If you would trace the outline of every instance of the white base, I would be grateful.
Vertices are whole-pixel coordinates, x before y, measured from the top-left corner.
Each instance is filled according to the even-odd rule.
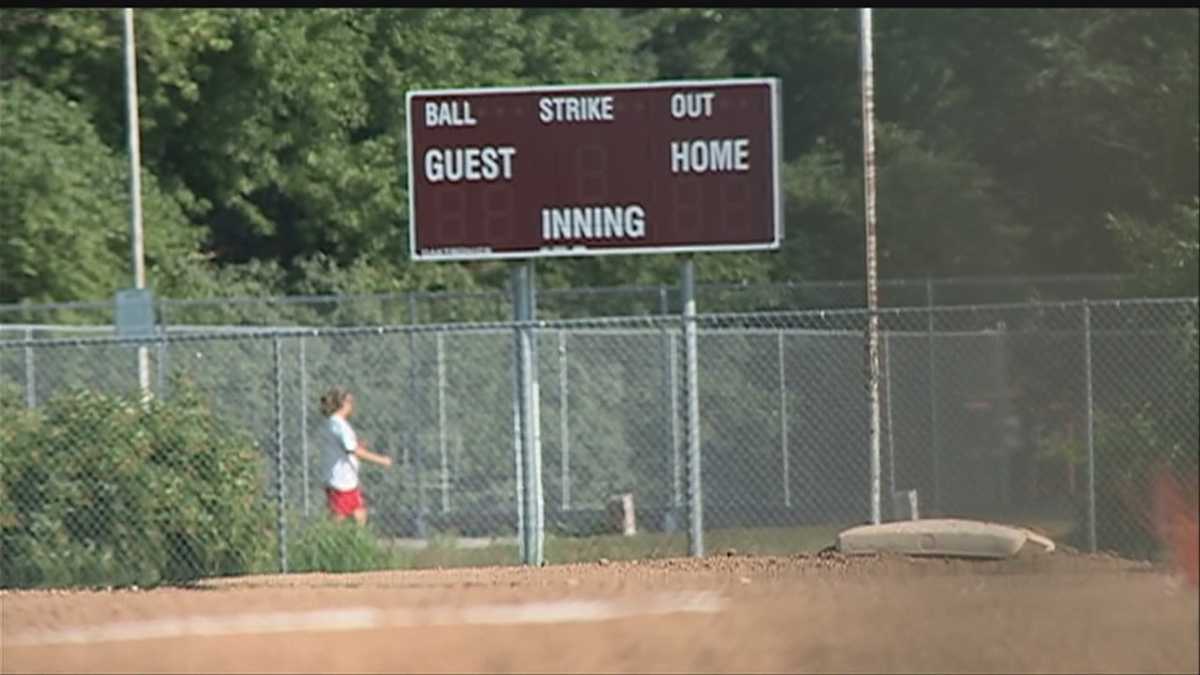
[[[999,559],[1013,557],[1027,541],[1032,541],[1050,552],[1054,550],[1053,541],[1022,528],[962,519],[927,519],[860,526],[843,531],[837,537],[837,549],[844,554],[872,554],[891,553],[905,555],[948,556]]]

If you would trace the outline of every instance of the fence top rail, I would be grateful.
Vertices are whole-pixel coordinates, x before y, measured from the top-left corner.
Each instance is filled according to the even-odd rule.
[[[271,329],[249,327],[243,332],[213,330],[176,334],[163,332],[153,337],[119,337],[115,336],[0,340],[0,349],[36,346],[141,345],[168,342],[214,341],[240,339],[283,339],[307,337],[355,337],[386,334],[439,333],[457,334],[508,331],[521,328],[547,329],[564,328],[659,328],[681,325],[685,320],[681,315],[670,314],[616,317],[463,323],[409,324],[371,326]],[[876,311],[882,317],[977,314],[988,313],[1077,309],[1084,307],[1185,306],[1197,307],[1200,298],[1151,298],[1132,300],[1071,301],[930,307],[882,308]],[[810,320],[855,319],[868,317],[868,310],[857,308],[761,312],[700,314],[691,320],[709,328],[720,328],[722,323],[744,328],[765,323]],[[847,328],[831,324],[830,329]],[[766,328],[785,328],[783,324]]]
[[[501,287],[492,289],[363,293],[350,295],[322,294],[253,297],[245,296],[197,298],[156,298],[156,304],[167,308],[211,305],[239,305],[254,304],[287,305],[323,303],[351,303],[370,300],[433,299],[487,299],[508,298],[509,292]],[[1118,283],[1129,279],[1129,275],[1111,274],[1080,274],[1072,275],[989,276],[971,277],[963,276],[880,279],[880,287],[969,286],[1039,286],[1093,282]],[[850,288],[860,287],[866,282],[860,279],[840,280],[800,280],[749,282],[703,282],[697,284],[697,290],[813,289]],[[537,293],[542,296],[601,295],[678,292],[678,285],[674,283],[661,284],[538,289]],[[113,308],[113,299],[100,299],[37,303],[16,303],[0,304],[0,314],[10,312],[29,312],[76,309],[105,310]]]
[[[1152,298],[1049,301],[1036,301],[1012,303],[946,305],[919,305],[877,308],[876,313],[881,317],[910,315],[921,316],[931,312],[937,314],[969,314],[973,313],[1077,309],[1087,306],[1094,308],[1168,305],[1185,306],[1189,304],[1195,306],[1200,301],[1199,297],[1176,297],[1172,298]],[[697,316],[697,321],[735,319],[753,316],[768,319],[791,318],[825,318],[855,316],[867,316],[869,311],[866,307],[838,308],[702,314]]]
[[[880,286],[918,287],[956,285],[965,286],[986,285],[1007,286],[1022,285],[1035,286],[1059,283],[1108,282],[1116,283],[1130,279],[1129,275],[1111,274],[1080,274],[1075,275],[1023,276],[987,276],[969,277],[965,276],[883,279],[879,281]],[[811,288],[858,288],[865,285],[865,279],[852,280],[797,280],[771,281],[750,283],[744,282],[713,282],[698,284],[696,288],[721,289],[786,288],[798,289]]]
[[[170,334],[181,334],[194,333],[238,335],[248,333],[293,331],[298,330],[316,330],[318,326],[293,325],[265,326],[183,324],[160,324],[155,327],[157,331],[164,331]],[[109,324],[56,324],[0,323],[0,334],[35,331],[50,333],[100,333],[115,334],[117,329],[115,325]]]
[[[388,331],[434,333],[440,336],[461,334],[478,335],[498,335],[511,333],[514,327],[528,325],[542,335],[567,334],[572,337],[611,336],[653,337],[662,335],[667,323],[676,328],[683,322],[671,316],[656,327],[643,327],[620,325],[605,327],[546,325],[537,321],[525,324],[508,322],[499,327],[480,326],[470,330],[461,330],[462,324],[428,325],[420,331],[409,330],[408,324],[398,327],[390,326]],[[169,343],[180,343],[182,336],[195,335],[199,340],[211,341],[244,337],[292,339],[328,337],[347,334],[347,331],[336,331],[307,327],[302,328],[288,327],[253,329],[249,327],[234,327],[203,331],[210,326],[169,332],[178,334],[165,341]],[[891,339],[926,339],[932,336],[941,339],[995,335],[1021,336],[1031,334],[1053,336],[1078,335],[1083,329],[1056,329],[1036,328],[1016,329],[985,327],[973,330],[919,329],[900,329],[880,326],[880,334]],[[707,326],[708,334],[759,336],[863,337],[863,330],[838,327],[818,328],[783,325],[771,326]],[[1099,327],[1090,331],[1096,337],[1160,336],[1177,332],[1166,329],[1116,329]],[[27,346],[53,346],[55,340],[79,345],[95,344],[95,340],[74,341],[69,338],[35,338],[31,340],[0,340],[0,347]],[[112,333],[114,329],[109,326],[79,326],[77,332]],[[159,344],[165,342],[158,338],[136,338],[125,341]],[[352,331],[350,337],[377,333],[375,329]],[[30,329],[54,331],[58,326],[30,325]],[[12,328],[12,324],[0,326],[0,335]],[[1191,334],[1200,334],[1195,328]],[[115,341],[103,340],[107,344]]]
[[[0,323],[0,333],[7,332],[23,332],[34,331],[57,332],[79,332],[84,333],[91,332],[96,333],[111,332],[115,331],[115,326],[108,324],[77,324],[73,325],[57,324],[4,323]]]

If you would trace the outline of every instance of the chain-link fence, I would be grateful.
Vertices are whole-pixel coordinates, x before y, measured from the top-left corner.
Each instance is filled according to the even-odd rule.
[[[396,459],[389,469],[363,463],[361,475],[370,515],[369,529],[385,552],[373,565],[519,563],[523,481],[513,322],[262,331],[239,334],[165,334],[148,343],[84,337],[0,341],[0,468],[3,585],[149,582],[203,575],[304,568],[318,531],[328,520],[323,487],[326,457],[317,397],[335,383],[356,393],[355,428],[373,449]],[[892,498],[915,490],[922,516],[951,515],[1018,523],[1043,529],[1067,545],[1154,556],[1145,480],[1163,464],[1194,484],[1197,471],[1197,300],[1188,299],[881,310],[881,477],[885,517],[903,517]],[[830,543],[838,529],[870,519],[869,418],[864,364],[866,311],[705,314],[696,318],[702,513],[706,549],[778,554],[815,549]],[[548,562],[687,554],[690,497],[684,322],[678,315],[535,322],[545,552]],[[137,396],[136,344],[149,346],[152,396]]]

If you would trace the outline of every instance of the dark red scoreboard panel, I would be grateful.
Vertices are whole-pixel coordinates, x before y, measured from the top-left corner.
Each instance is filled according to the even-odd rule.
[[[410,244],[414,260],[457,260],[630,253],[778,249],[783,234],[779,185],[779,87],[776,79],[664,82],[622,85],[418,91],[408,93]]]

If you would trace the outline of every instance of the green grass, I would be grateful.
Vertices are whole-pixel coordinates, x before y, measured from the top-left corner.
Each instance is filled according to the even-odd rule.
[[[354,572],[370,570],[444,568],[508,565],[520,564],[519,546],[503,542],[473,548],[458,547],[453,536],[439,535],[431,538],[426,549],[411,549],[378,537],[368,527],[364,532],[349,522],[340,524],[325,523],[307,531],[289,550],[292,571]],[[546,536],[545,554],[547,565],[598,561],[685,557],[688,551],[686,534],[642,533],[634,536],[604,535],[585,537]],[[835,543],[837,533],[845,528],[837,526],[724,529],[705,531],[705,553],[721,554],[731,550],[742,555],[790,555],[816,552]],[[1071,523],[1059,521],[1013,523],[1038,528],[1059,542],[1070,532]]]
[[[688,555],[687,536],[683,534],[659,534],[655,533],[630,536],[608,535],[585,538],[569,538],[547,537],[546,556],[550,563],[591,561],[602,557],[614,560],[624,560],[654,557],[682,557]],[[840,527],[796,527],[789,528],[726,529],[706,531],[704,535],[705,550],[710,553],[720,553],[731,549],[740,554],[763,555],[784,555],[815,552],[833,543]]]
[[[686,556],[688,551],[686,534],[645,533],[632,536],[606,535],[587,537],[546,536],[545,555],[548,564],[559,564],[598,561],[602,558],[610,560],[630,560]],[[813,553],[833,543],[840,527],[797,527],[793,528],[772,528],[713,530],[705,533],[705,546],[708,553],[721,553],[731,549],[740,554],[759,555],[787,555],[801,553]],[[458,548],[448,537],[434,537],[427,548],[414,550],[380,544],[390,550],[390,568],[422,568],[509,565],[519,563],[519,546],[508,543],[498,543],[478,548]]]
[[[320,521],[304,528],[288,547],[289,568],[294,572],[363,572],[378,569],[411,569],[518,565],[521,561],[520,546],[511,540],[470,548],[462,548],[451,534],[435,534],[424,549],[414,549],[380,536],[369,526],[362,530],[351,522]],[[688,536],[684,533],[640,533],[628,538],[619,534],[600,534],[590,537],[546,536],[546,565],[580,562],[644,560],[650,558],[688,556]],[[843,527],[835,526],[733,528],[704,531],[704,550],[710,555],[719,555],[731,550],[740,555],[784,555],[811,554],[833,544]],[[1064,544],[1074,528],[1071,521],[1043,519],[997,519],[1035,528]]]

